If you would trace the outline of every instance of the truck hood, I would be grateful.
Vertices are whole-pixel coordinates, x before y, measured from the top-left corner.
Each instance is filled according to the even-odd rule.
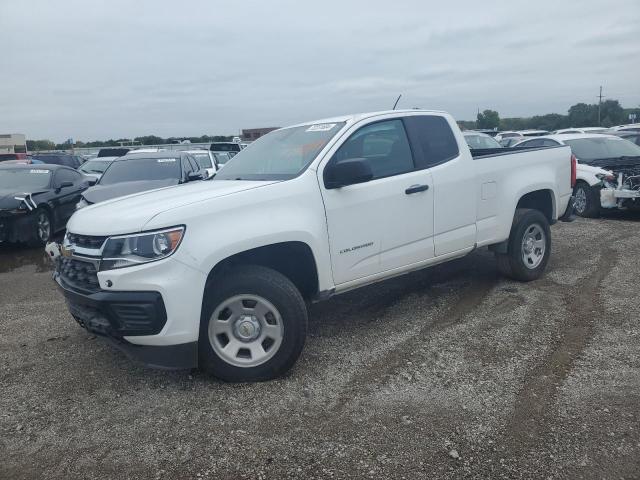
[[[153,218],[162,212],[192,204],[238,193],[276,183],[278,181],[245,181],[223,180],[196,181],[185,185],[173,186],[117,198],[83,208],[74,213],[67,225],[68,231],[79,234],[103,236],[139,232]]]
[[[90,188],[83,193],[85,200],[91,204],[101,202],[115,198],[146,191],[174,185],[178,185],[179,179],[165,179],[163,180],[148,180],[123,182],[111,185],[102,185],[98,184]]]

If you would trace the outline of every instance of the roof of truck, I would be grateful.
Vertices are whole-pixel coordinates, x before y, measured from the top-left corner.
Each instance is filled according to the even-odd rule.
[[[415,112],[443,114],[447,112],[434,110],[414,109],[399,109],[395,110],[391,110],[361,113],[339,116],[304,122],[289,127],[297,127],[307,125],[311,125],[329,123],[349,122],[354,123],[364,119],[390,114],[405,113],[415,113]]]

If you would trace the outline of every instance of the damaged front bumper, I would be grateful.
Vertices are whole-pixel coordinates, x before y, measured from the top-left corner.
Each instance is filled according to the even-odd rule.
[[[126,340],[126,336],[153,335],[159,333],[165,324],[167,317],[162,296],[157,292],[118,291],[112,292],[101,290],[90,292],[75,289],[65,282],[60,273],[56,271],[53,276],[64,295],[69,310],[72,316],[80,326],[102,338],[134,360],[151,367],[163,369],[185,369],[197,367],[198,361],[198,353],[197,342],[159,346],[134,344]]]
[[[26,242],[32,239],[35,233],[36,227],[36,221],[34,216],[30,215],[26,212],[15,213],[6,211],[0,211],[0,242],[7,242],[11,243]]]
[[[600,199],[601,207],[609,209],[614,208],[640,208],[640,190],[634,190],[622,188],[614,188],[605,186],[600,191]]]

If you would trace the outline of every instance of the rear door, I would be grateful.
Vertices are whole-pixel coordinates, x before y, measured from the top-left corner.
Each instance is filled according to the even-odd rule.
[[[444,115],[418,115],[407,117],[406,124],[414,149],[419,168],[429,169],[434,186],[433,191],[433,238],[435,255],[438,256],[465,250],[475,245],[476,237],[476,179],[470,152],[464,142],[461,149],[448,120]],[[465,141],[460,134],[460,141]]]
[[[429,170],[417,168],[402,118],[396,117],[369,123],[353,131],[324,167],[323,172],[336,161],[351,158],[362,158],[367,160],[373,172],[373,179],[367,182],[330,189],[323,184],[322,192],[326,211],[334,280],[337,285],[433,258],[433,184]]]

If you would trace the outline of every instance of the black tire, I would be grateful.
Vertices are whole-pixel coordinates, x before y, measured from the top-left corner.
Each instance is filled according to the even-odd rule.
[[[600,197],[599,199],[600,192],[598,188],[589,186],[585,181],[578,181],[574,189],[574,198],[576,214],[582,217],[591,218],[595,218],[599,216],[600,210]],[[584,198],[584,205],[582,201],[578,200]]]
[[[270,380],[283,374],[291,368],[301,354],[306,336],[308,318],[306,305],[299,291],[289,279],[277,271],[261,266],[250,265],[235,267],[209,284],[205,290],[199,340],[199,357],[200,367],[208,373],[222,380],[230,382],[249,382]],[[267,361],[255,366],[237,366],[222,358],[215,350],[209,335],[209,326],[213,315],[223,303],[242,295],[258,296],[266,300],[277,309],[284,330],[279,347]]]
[[[531,209],[517,209],[514,218],[508,242],[507,254],[496,254],[498,270],[504,275],[515,280],[526,282],[538,279],[543,273],[549,260],[551,249],[551,233],[548,220],[540,211]],[[540,231],[540,240],[544,245],[544,251],[539,253],[539,263],[525,261],[525,250],[523,245],[526,234],[530,237]],[[534,249],[534,254],[539,251]]]
[[[39,208],[31,213],[33,220],[32,231],[28,240],[27,241],[27,245],[31,247],[41,247],[51,240],[53,232],[53,226],[51,222],[51,216],[48,210],[43,208]],[[48,226],[48,232],[44,236],[40,230],[41,227],[40,222],[45,221]]]

